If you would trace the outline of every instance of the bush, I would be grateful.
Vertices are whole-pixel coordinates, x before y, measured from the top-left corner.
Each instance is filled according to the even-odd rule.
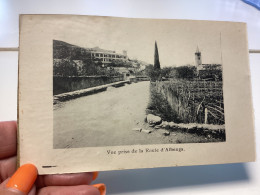
[[[170,78],[178,79],[191,80],[195,78],[196,76],[196,68],[195,66],[185,65],[187,66],[173,67],[165,67],[161,69],[161,77]]]
[[[176,112],[172,109],[167,100],[163,97],[161,93],[157,92],[152,83],[150,86],[150,98],[149,103],[147,107],[149,113],[159,116],[164,120],[167,121],[173,121],[177,123],[181,122]],[[148,112],[147,114],[149,114]]]
[[[146,66],[144,71],[147,76],[149,77],[152,82],[156,82],[154,81],[159,80],[161,79],[161,70],[159,69],[154,69],[154,66],[150,64],[151,65]]]
[[[168,78],[178,79],[189,80],[193,80],[196,76],[196,68],[197,67],[188,65],[177,67],[165,67],[161,69],[155,69],[153,65],[148,65],[147,67],[146,65],[145,72],[146,74],[153,82],[158,80],[162,80],[163,77]]]
[[[55,60],[55,58],[53,62],[54,64],[53,69],[53,73],[54,75],[67,76],[77,76],[78,74],[77,68],[75,63],[71,60],[67,59]]]

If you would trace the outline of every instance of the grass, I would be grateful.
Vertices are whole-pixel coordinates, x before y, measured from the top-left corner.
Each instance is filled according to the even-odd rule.
[[[151,85],[150,86],[150,99],[149,103],[147,107],[147,114],[153,114],[162,118],[162,120],[167,121],[173,121],[177,123],[182,122],[179,118],[176,111],[173,110],[167,100],[161,93],[157,92],[155,88]]]
[[[224,106],[223,101],[222,82],[202,81],[190,81],[179,80],[175,81],[162,81],[154,83],[151,83],[150,89],[151,95],[150,99],[150,103],[148,107],[160,116],[160,115],[168,121],[188,123],[204,123],[205,117],[205,109],[207,108],[208,113],[207,118],[208,124],[224,124]]]

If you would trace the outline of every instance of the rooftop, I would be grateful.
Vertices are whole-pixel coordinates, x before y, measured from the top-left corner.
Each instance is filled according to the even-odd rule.
[[[88,50],[96,52],[109,53],[117,53],[115,51],[102,49],[98,47],[93,47],[95,48],[91,48]]]

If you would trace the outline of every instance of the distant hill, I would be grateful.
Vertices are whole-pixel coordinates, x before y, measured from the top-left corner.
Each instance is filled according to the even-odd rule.
[[[70,44],[63,41],[57,40],[53,40],[53,59],[65,59],[78,60],[82,60],[89,59],[91,56],[90,50],[85,48],[80,47],[75,45]]]

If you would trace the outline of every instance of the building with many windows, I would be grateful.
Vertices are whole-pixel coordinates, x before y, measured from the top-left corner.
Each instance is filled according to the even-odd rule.
[[[91,58],[99,59],[102,63],[102,65],[106,66],[110,64],[113,60],[128,60],[127,53],[127,51],[123,50],[123,53],[121,54],[111,50],[105,50],[98,47],[95,47],[88,50],[91,52]]]
[[[85,73],[87,68],[91,69],[93,64],[100,66],[101,64],[104,69],[111,72],[116,72],[122,74],[134,74],[140,67],[145,62],[141,62],[135,59],[129,59],[127,55],[127,51],[123,49],[122,53],[118,53],[112,50],[108,50],[102,49],[98,47],[90,48],[81,47],[62,41],[57,40],[53,40],[53,61],[54,69],[57,70],[64,68],[64,67],[72,70],[76,70],[77,74],[81,74],[85,67]],[[99,63],[92,63],[97,62]],[[69,64],[69,68],[68,67]]]

